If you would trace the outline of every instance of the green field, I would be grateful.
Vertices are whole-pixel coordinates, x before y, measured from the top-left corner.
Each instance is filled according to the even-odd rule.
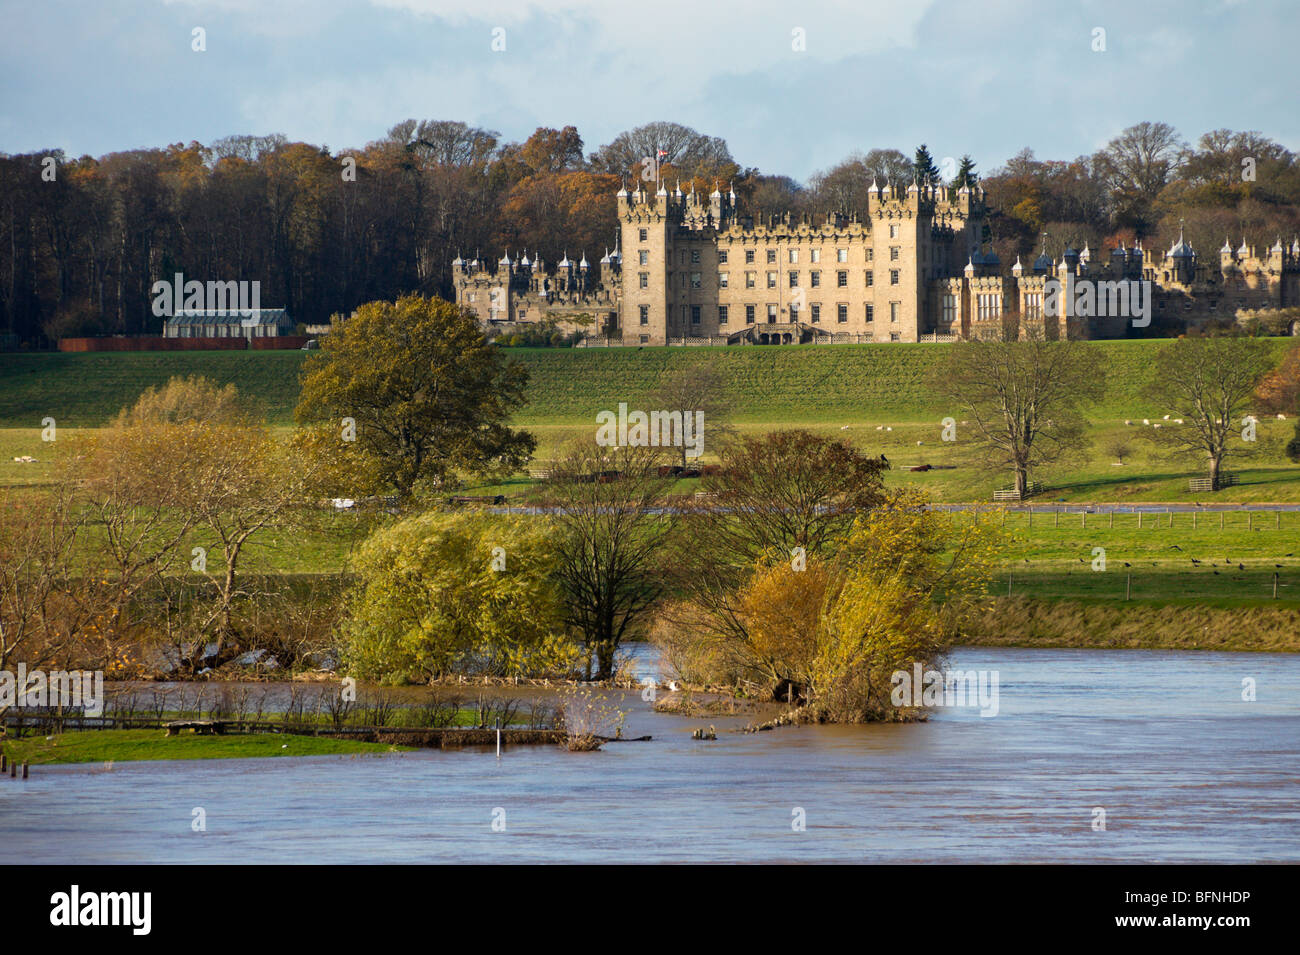
[[[519,419],[526,424],[586,424],[600,410],[644,401],[670,371],[700,363],[712,364],[724,375],[737,422],[769,426],[780,424],[933,424],[952,411],[926,389],[927,371],[946,346],[927,344],[825,346],[573,349],[511,349],[508,354],[528,367],[531,376],[530,402]],[[290,424],[297,395],[297,374],[306,353],[295,351],[76,353],[0,354],[0,427],[37,427],[45,415],[71,428],[101,425],[148,386],[163,384],[170,376],[200,374],[223,384],[232,383],[258,401],[269,424]],[[1140,390],[1149,382],[1153,355],[1166,342],[1137,340],[1097,342],[1108,361],[1108,395],[1089,413],[1095,423],[1119,423],[1126,418],[1159,417],[1165,412],[1140,398]],[[1279,360],[1290,342],[1286,339],[1272,339]]]
[[[197,759],[372,754],[394,752],[408,748],[388,745],[320,737],[277,734],[217,735],[182,734],[169,737],[161,730],[95,730],[63,733],[48,737],[8,738],[3,743],[3,750],[11,762],[41,764],[98,762],[105,763],[144,760]]]
[[[867,452],[887,454],[894,466],[889,481],[920,486],[942,501],[984,501],[1010,478],[986,472],[959,425],[956,443],[940,441],[940,420],[947,416],[962,417],[926,389],[929,366],[943,353],[944,345],[895,344],[830,346],[582,349],[512,349],[509,353],[531,371],[530,400],[516,421],[539,437],[537,460],[542,467],[565,443],[594,434],[596,412],[625,403],[637,408],[672,369],[708,362],[722,370],[738,430],[744,433],[798,426],[847,439]],[[64,436],[73,429],[100,426],[148,386],[161,384],[174,375],[202,374],[220,383],[233,383],[256,403],[271,426],[290,427],[304,352],[212,352],[7,354],[0,357],[0,484],[36,484],[48,477],[51,446],[41,441],[41,419],[52,416]],[[1050,487],[1043,500],[1184,502],[1198,499],[1186,489],[1191,465],[1159,458],[1139,439],[1144,428],[1123,421],[1160,420],[1167,412],[1140,397],[1161,341],[1112,341],[1096,343],[1109,360],[1106,398],[1089,410],[1091,447],[1076,459],[1047,468],[1035,475]],[[1218,502],[1300,501],[1300,469],[1285,459],[1280,449],[1293,433],[1292,421],[1262,420],[1255,457],[1228,463],[1241,483],[1214,496]],[[1134,437],[1134,453],[1119,467],[1100,449],[1107,438],[1123,431]],[[506,484],[478,487],[476,491],[519,495],[530,483],[522,477]],[[1291,341],[1276,338],[1271,342],[1279,359]],[[907,466],[929,464],[941,469],[909,473]],[[13,462],[23,454],[39,459],[34,465]],[[706,433],[705,460],[711,459]]]
[[[512,349],[509,354],[530,368],[530,402],[516,422],[538,436],[537,466],[542,467],[568,441],[590,439],[598,410],[642,404],[671,370],[706,361],[721,369],[741,434],[795,426],[847,439],[870,454],[885,453],[894,465],[886,480],[923,488],[937,501],[986,502],[1009,478],[985,471],[959,425],[956,443],[940,441],[940,419],[960,416],[927,391],[927,371],[946,346],[909,344],[764,348]],[[1247,514],[1201,515],[1195,529],[1190,514],[1144,518],[1139,530],[1136,515],[1099,516],[1062,515],[1059,522],[1041,509],[1031,529],[1021,513],[1008,518],[1006,572],[991,586],[991,593],[1012,598],[1107,607],[1296,608],[1300,598],[1300,514],[1260,515],[1252,528]],[[201,374],[222,383],[230,382],[257,401],[269,425],[285,434],[291,425],[302,352],[162,352],[0,355],[0,485],[37,485],[49,478],[54,447],[41,441],[41,418],[55,417],[61,438],[102,424],[145,389],[175,375]],[[1257,455],[1228,464],[1241,483],[1213,495],[1188,492],[1189,464],[1162,458],[1140,439],[1142,417],[1160,421],[1167,412],[1141,398],[1160,341],[1098,342],[1110,365],[1106,397],[1089,410],[1091,446],[1078,459],[1035,474],[1049,486],[1035,504],[1098,502],[1238,503],[1300,501],[1300,469],[1280,454],[1295,424],[1268,418],[1260,423]],[[248,554],[248,572],[301,575],[302,581],[346,570],[349,555],[371,518],[344,514],[324,516],[314,528],[265,536]],[[471,486],[469,493],[504,493],[517,502],[526,500],[536,483],[522,475],[503,484]],[[1122,467],[1100,449],[1108,437],[1125,431],[1136,439]],[[1106,548],[1106,571],[1092,571],[1093,547]],[[1291,341],[1272,340],[1279,360]],[[675,490],[689,494],[698,482],[680,481]],[[937,467],[926,473],[905,470],[920,463]],[[36,463],[15,463],[22,454],[37,458]]]

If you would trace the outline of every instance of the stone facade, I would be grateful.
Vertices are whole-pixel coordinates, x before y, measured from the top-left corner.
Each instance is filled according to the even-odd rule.
[[[1028,270],[1018,260],[1005,277],[999,258],[980,243],[987,212],[983,189],[909,185],[904,191],[872,184],[867,217],[831,215],[818,222],[775,215],[759,223],[738,213],[735,192],[686,193],[659,183],[654,191],[620,189],[616,197],[621,233],[596,266],[564,257],[552,272],[539,259],[503,257],[494,267],[457,257],[452,267],[457,302],[475,312],[487,329],[498,334],[549,319],[563,331],[582,330],[591,344],[762,344],[942,341],[992,335],[1111,338],[1129,335],[1131,316],[1108,314],[1078,317],[1050,315],[1049,281],[1151,282],[1153,322],[1157,327],[1181,330],[1244,311],[1285,309],[1300,302],[1300,241],[1263,250],[1226,244],[1214,263],[1204,261],[1182,239],[1165,254],[1116,247],[1099,263],[1089,249],[1067,249],[1058,262],[1042,253]]]

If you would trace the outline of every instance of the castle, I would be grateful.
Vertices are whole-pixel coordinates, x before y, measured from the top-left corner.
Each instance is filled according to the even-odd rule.
[[[1149,281],[1151,312],[1157,328],[1179,331],[1245,311],[1285,309],[1300,302],[1300,240],[1263,250],[1225,242],[1216,264],[1204,261],[1182,238],[1165,254],[1117,245],[1102,261],[1089,250],[1068,248],[1056,262],[1043,251],[1027,270],[1018,259],[1006,277],[999,259],[982,240],[987,213],[984,188],[910,184],[904,191],[872,183],[866,218],[833,213],[820,222],[774,215],[759,223],[738,213],[735,192],[685,193],[659,182],[653,195],[642,186],[617,191],[620,237],[594,268],[583,253],[576,263],[566,253],[551,272],[539,257],[501,258],[494,269],[477,259],[452,262],[456,302],[473,311],[492,335],[551,320],[563,331],[582,331],[588,344],[764,344],[950,341],[980,337],[1119,338],[1129,335],[1129,314],[1059,315],[1049,306],[1052,280],[1112,284]],[[1280,331],[1297,334],[1295,321]]]

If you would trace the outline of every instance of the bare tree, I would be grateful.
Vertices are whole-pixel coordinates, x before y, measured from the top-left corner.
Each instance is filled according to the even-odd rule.
[[[703,412],[705,448],[720,449],[725,442],[733,437],[735,432],[730,422],[731,404],[727,394],[725,378],[715,366],[703,362],[665,372],[649,400],[657,410],[678,411],[684,413]],[[676,450],[679,466],[686,468],[689,462],[684,441]]]
[[[692,128],[675,123],[661,121],[650,123],[622,133],[589,157],[592,167],[598,171],[622,175],[640,167],[645,158],[655,159],[658,163],[670,165],[688,175],[698,175],[702,170],[734,163],[724,139],[703,135]]]
[[[607,679],[613,676],[615,651],[665,591],[662,576],[657,570],[663,545],[671,530],[671,522],[661,511],[669,480],[658,475],[658,464],[664,459],[660,448],[608,447],[577,445],[557,462],[545,489],[558,508],[555,520],[560,541],[557,575],[563,589],[567,625],[578,635],[586,651],[586,678]]]
[[[1175,455],[1204,460],[1213,490],[1219,490],[1224,460],[1231,456],[1247,456],[1257,448],[1253,423],[1243,417],[1261,380],[1272,366],[1272,351],[1265,341],[1241,337],[1181,338],[1164,347],[1156,357],[1154,378],[1146,393],[1184,424],[1168,424],[1145,431],[1147,439]]]
[[[1100,398],[1104,390],[1105,369],[1103,355],[1092,345],[1075,340],[1045,341],[1039,335],[1020,341],[970,341],[951,344],[945,361],[937,363],[931,380],[934,387],[952,401],[954,416],[971,420],[983,465],[992,470],[1012,469],[1017,493],[1027,495],[1031,470],[1058,460],[1084,447],[1084,420],[1081,407]]]
[[[0,511],[5,515],[0,524],[0,671],[11,670],[18,660],[35,669],[60,659],[73,647],[93,613],[91,601],[86,600],[83,585],[76,579],[75,550],[82,527],[64,484],[36,493],[7,490],[0,496]],[[0,715],[8,708],[0,704]]]

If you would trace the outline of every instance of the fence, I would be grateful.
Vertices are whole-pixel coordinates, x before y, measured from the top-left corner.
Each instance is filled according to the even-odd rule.
[[[241,336],[226,338],[215,337],[167,338],[160,336],[119,336],[96,338],[59,338],[58,347],[59,352],[124,352],[147,351],[240,350],[261,350],[300,349],[309,341],[308,337],[294,335],[247,339]]]
[[[1209,477],[1189,479],[1189,492],[1210,492],[1237,484],[1237,478],[1235,474],[1221,473],[1218,478],[1218,484],[1217,489]]]

